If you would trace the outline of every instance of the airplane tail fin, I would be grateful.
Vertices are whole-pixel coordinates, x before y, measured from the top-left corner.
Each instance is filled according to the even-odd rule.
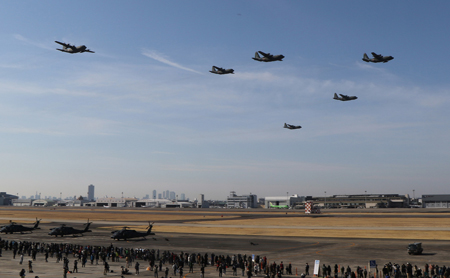
[[[365,53],[364,52],[363,59],[361,60],[368,62],[369,60],[369,58],[367,54]]]
[[[287,128],[287,124],[285,122],[284,124],[284,128]]]
[[[257,59],[261,58],[259,54],[257,53],[259,52],[255,52],[255,58]]]
[[[339,99],[339,98],[337,94],[338,93],[334,93],[334,95],[333,99]]]

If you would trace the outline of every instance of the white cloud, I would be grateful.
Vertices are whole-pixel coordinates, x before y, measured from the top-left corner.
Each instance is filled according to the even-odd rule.
[[[152,50],[147,49],[143,49],[142,54],[145,56],[165,64],[184,70],[192,72],[199,74],[203,74],[202,73],[197,71],[181,65],[177,63],[171,61],[164,57],[163,56],[163,55],[156,52]]]
[[[19,34],[14,34],[13,37],[18,40],[26,43],[29,44],[36,46],[43,49],[49,50],[53,50],[54,49],[44,43],[36,42],[32,41]]]

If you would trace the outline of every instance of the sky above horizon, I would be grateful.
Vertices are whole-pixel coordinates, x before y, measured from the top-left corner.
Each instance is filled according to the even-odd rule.
[[[88,184],[95,184],[95,197],[141,197],[147,194],[169,190],[193,199],[203,193],[207,199],[226,199],[231,190],[240,195],[252,193],[260,197],[293,194],[320,196],[325,195],[374,193],[423,194],[448,194],[450,151],[450,81],[448,76],[450,65],[445,57],[450,45],[448,33],[450,2],[446,1],[180,1],[122,1],[108,0],[78,4],[62,1],[5,1],[0,12],[0,38],[2,49],[0,56],[0,154],[1,191],[28,196],[39,192],[43,196],[86,196]],[[69,54],[57,51],[56,40],[77,45],[85,45],[95,53]],[[262,63],[251,59],[258,50],[286,56],[282,62]],[[363,54],[371,52],[395,56],[391,62],[375,64],[362,62]],[[234,75],[215,75],[208,72],[213,65],[236,70]],[[334,92],[359,97],[355,101],[343,102],[333,100]],[[283,129],[284,123],[303,126],[298,130]]]

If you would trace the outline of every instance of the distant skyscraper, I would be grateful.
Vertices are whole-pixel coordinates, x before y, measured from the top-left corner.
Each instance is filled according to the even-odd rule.
[[[183,200],[187,200],[185,198],[185,194],[183,193],[180,194],[180,199]]]
[[[158,194],[158,199],[161,199],[162,195],[161,197],[161,193]]]
[[[171,191],[169,195],[169,199],[172,200],[174,200],[176,198],[175,194],[176,196],[175,192]]]
[[[166,190],[165,200],[166,199],[170,199],[170,197],[169,190]]]
[[[156,199],[157,194],[156,190],[153,190],[153,196],[152,194],[154,200],[155,199]]]
[[[91,184],[91,185],[88,186],[88,200],[90,201],[94,201],[95,199],[94,193],[95,187],[95,186]]]

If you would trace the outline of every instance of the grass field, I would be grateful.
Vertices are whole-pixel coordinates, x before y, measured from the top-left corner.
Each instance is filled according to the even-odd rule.
[[[114,209],[95,208],[91,209],[81,208],[41,208],[37,209],[31,208],[24,209],[10,208],[0,208],[1,223],[8,223],[10,219],[22,224],[34,221],[21,221],[20,219],[40,218],[44,224],[47,218],[52,221],[77,220],[103,221],[122,222],[126,221],[135,222],[142,221],[144,225],[129,227],[142,230],[147,227],[146,222],[155,221],[153,232],[180,233],[221,234],[271,236],[306,237],[370,238],[423,240],[450,240],[450,231],[443,231],[438,229],[450,227],[450,214],[439,213],[438,217],[430,217],[436,215],[431,212],[427,213],[402,213],[401,215],[394,213],[325,213],[318,217],[286,217],[286,212],[253,212],[228,210],[212,211],[190,210],[185,211]],[[251,215],[265,215],[249,219],[240,219],[241,215],[247,217]],[[108,226],[100,227],[102,229],[115,229],[123,227],[119,225],[115,227]],[[177,221],[169,225],[164,225],[164,221]],[[302,212],[289,212],[289,214],[296,214],[304,216]],[[188,221],[189,226],[184,226],[182,221]],[[213,227],[218,224],[221,227]],[[420,230],[426,228],[430,230]]]

